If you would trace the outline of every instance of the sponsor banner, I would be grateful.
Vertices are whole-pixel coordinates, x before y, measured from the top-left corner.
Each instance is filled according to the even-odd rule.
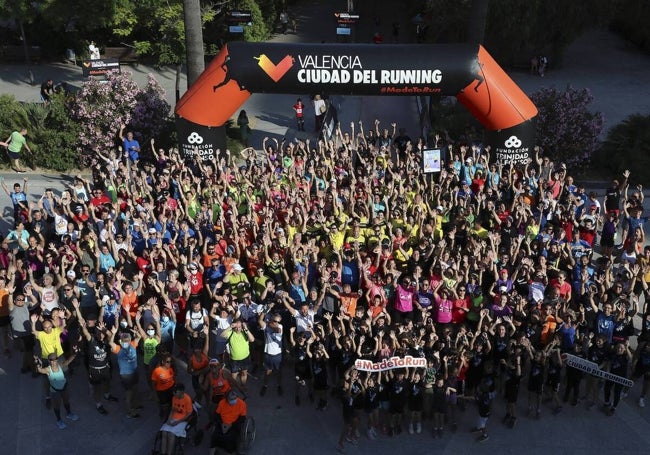
[[[230,24],[243,24],[252,25],[252,14],[250,10],[234,10],[227,13],[226,18],[226,22]]]
[[[115,70],[120,71],[120,67],[119,60],[115,59],[105,58],[104,59],[86,60],[82,61],[82,72],[84,77],[95,76],[102,76],[106,75],[109,71],[113,71]]]
[[[202,161],[215,161],[218,157],[220,151],[225,151],[225,147],[226,140],[224,127],[208,127],[195,124],[181,118],[176,118],[176,126],[178,134],[179,148],[182,157],[186,160],[191,160],[194,156],[198,154]]]
[[[486,137],[486,144],[490,145],[491,149],[490,154],[498,162],[504,165],[509,165],[512,161],[516,164],[525,164],[528,160],[534,156],[535,138],[536,133],[535,126],[535,119],[531,119],[514,127],[500,130],[487,132]]]
[[[632,380],[601,370],[598,365],[585,359],[569,354],[562,354],[562,357],[568,366],[578,369],[588,374],[631,388],[634,384]]]
[[[356,44],[341,46],[330,44],[302,44],[298,46],[279,45],[272,43],[260,43],[230,42],[227,47],[231,58],[227,65],[228,75],[249,91],[271,93],[319,92],[324,90],[329,93],[379,95],[383,93],[406,94],[411,93],[386,89],[428,89],[428,93],[457,93],[475,79],[470,73],[471,60],[476,58],[476,46],[452,45],[441,48],[439,53],[433,54],[427,49],[405,45],[393,45],[389,48],[370,45]]]
[[[422,159],[423,166],[423,170],[424,174],[431,173],[441,172],[441,149],[424,149],[423,152],[423,161]]]
[[[334,13],[335,16],[338,24],[340,25],[347,24],[355,24],[359,21],[360,17],[359,14],[353,13],[342,12],[340,13]]]
[[[377,372],[400,368],[412,367],[419,368],[426,368],[427,364],[426,358],[418,358],[410,356],[406,356],[404,357],[392,357],[388,359],[385,359],[379,362],[374,362],[370,360],[358,359],[355,362],[355,368],[360,371],[368,371]]]

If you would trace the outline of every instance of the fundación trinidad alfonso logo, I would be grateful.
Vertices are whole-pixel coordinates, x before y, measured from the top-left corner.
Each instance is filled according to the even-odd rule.
[[[190,144],[195,144],[199,145],[203,143],[203,137],[201,136],[196,132],[192,132],[187,138],[187,142]]]
[[[516,136],[513,135],[508,138],[504,143],[505,147],[508,148],[518,148],[522,145],[522,141]]]
[[[258,62],[258,64],[263,70],[273,81],[277,83],[289,70],[294,64],[294,59],[290,55],[286,55],[277,65],[272,62],[265,54],[262,54],[258,57],[254,57]]]

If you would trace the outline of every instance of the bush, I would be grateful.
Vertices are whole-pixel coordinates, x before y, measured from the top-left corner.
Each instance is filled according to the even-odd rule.
[[[445,137],[446,133],[449,137],[455,138],[462,142],[470,142],[480,139],[483,132],[483,128],[476,118],[472,116],[466,108],[452,97],[447,97],[440,99],[436,97],[432,97],[430,108],[430,116],[432,131],[433,134],[438,133]]]
[[[51,96],[51,102],[46,106],[38,104],[25,105],[30,122],[32,140],[34,144],[31,148],[33,152],[32,159],[32,165],[63,172],[80,167],[77,145],[79,134],[79,125],[70,118],[66,104],[66,100],[64,94],[56,95]]]
[[[610,27],[614,31],[637,46],[646,53],[650,53],[650,29],[647,25],[650,20],[650,4],[644,0],[619,0],[620,4],[615,8]]]
[[[252,17],[252,26],[244,26],[244,39],[249,42],[259,42],[268,39],[270,35],[270,30],[256,1],[252,0],[241,0],[237,5],[239,9],[250,10]],[[268,18],[272,23],[274,19],[272,18]]]
[[[611,129],[601,147],[594,157],[594,166],[604,174],[610,176],[619,174],[626,169],[630,169],[634,180],[640,182],[647,182],[650,177],[650,115],[635,114],[627,118],[622,122]]]
[[[13,131],[18,130],[23,127],[28,127],[28,134],[27,139],[32,153],[24,153],[24,161],[32,167],[38,167],[60,171],[70,170],[79,167],[76,146],[79,128],[77,124],[70,119],[67,110],[64,95],[56,95],[51,96],[51,102],[47,105],[32,103],[20,103],[10,96],[0,96],[0,130],[3,140]]]
[[[18,130],[23,127],[28,125],[28,119],[25,111],[21,103],[20,103],[11,95],[0,95],[0,140],[4,141],[9,136],[11,132]]]
[[[569,86],[564,92],[553,88],[545,88],[532,94],[531,98],[539,111],[536,127],[537,131],[537,144],[541,146],[546,154],[550,154],[556,162],[563,162],[575,169],[582,170],[589,165],[592,156],[599,146],[599,136],[603,128],[604,118],[603,114],[599,112],[591,112],[588,107],[594,98],[588,89],[577,90]]]
[[[107,75],[106,81],[91,80],[84,83],[81,90],[69,105],[72,118],[79,122],[80,128],[78,150],[82,163],[87,164],[97,151],[105,154],[119,146],[118,133],[122,124],[134,131],[134,135],[140,142],[144,154],[148,150],[145,143],[152,137],[156,137],[166,128],[172,127],[169,118],[170,106],[164,99],[164,93],[151,75],[147,87],[142,91],[131,78],[131,72],[125,71],[121,73],[112,72]]]

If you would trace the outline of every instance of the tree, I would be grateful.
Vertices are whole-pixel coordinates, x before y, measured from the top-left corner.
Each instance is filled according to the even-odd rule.
[[[275,18],[273,17],[264,16],[258,4],[255,0],[238,0],[232,5],[232,9],[250,10],[252,18],[252,25],[244,27],[244,40],[251,42],[256,42],[263,41],[269,38],[270,34],[270,29],[267,23],[269,21],[274,24]],[[269,11],[275,11],[270,5],[269,7]],[[268,1],[264,3],[272,3]]]
[[[594,163],[597,168],[607,175],[614,175],[619,174],[626,169],[632,169],[634,177],[638,182],[647,182],[650,178],[650,115],[633,114],[610,130],[602,146],[595,155]]]
[[[524,2],[517,0],[490,1],[485,41],[486,47],[502,66],[510,67],[527,63],[534,54],[545,53],[552,63],[560,62],[563,52],[570,43],[581,34],[587,24],[592,23],[602,9],[602,1],[584,2],[580,1],[568,2],[561,0],[531,0]]]
[[[116,11],[115,23],[119,25],[114,28],[114,33],[122,38],[132,40],[134,48],[139,55],[147,55],[151,57],[160,65],[176,65],[176,100],[180,95],[180,79],[183,62],[188,62],[188,84],[190,84],[200,75],[204,68],[204,57],[202,35],[202,28],[204,24],[212,20],[218,12],[211,4],[201,8],[199,0],[150,0],[145,2],[128,2]],[[198,7],[198,26],[193,17],[196,13]],[[192,21],[190,25],[185,24],[186,18]],[[186,47],[189,42],[193,43],[191,47]],[[191,3],[188,10],[187,2]]]
[[[532,94],[531,99],[538,108],[539,112],[536,120],[537,142],[545,152],[550,154],[558,161],[562,161],[575,168],[583,168],[588,165],[599,144],[599,136],[603,129],[604,117],[602,113],[590,111],[589,106],[593,102],[593,97],[588,89],[574,89],[569,86],[566,90],[560,91],[554,88],[545,88]]]

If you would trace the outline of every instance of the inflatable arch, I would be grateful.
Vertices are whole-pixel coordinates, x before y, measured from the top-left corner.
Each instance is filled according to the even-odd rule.
[[[458,45],[289,44],[232,42],[227,44],[179,101],[175,109],[180,146],[183,153],[189,154],[197,148],[203,159],[213,159],[216,149],[225,147],[225,129],[221,127],[233,116],[252,93],[315,93],[388,96],[393,95],[438,95],[455,96],[488,131],[487,143],[491,145],[497,159],[504,161],[523,161],[527,159],[535,141],[534,119],[538,112],[533,103],[495,61],[482,46]]]

